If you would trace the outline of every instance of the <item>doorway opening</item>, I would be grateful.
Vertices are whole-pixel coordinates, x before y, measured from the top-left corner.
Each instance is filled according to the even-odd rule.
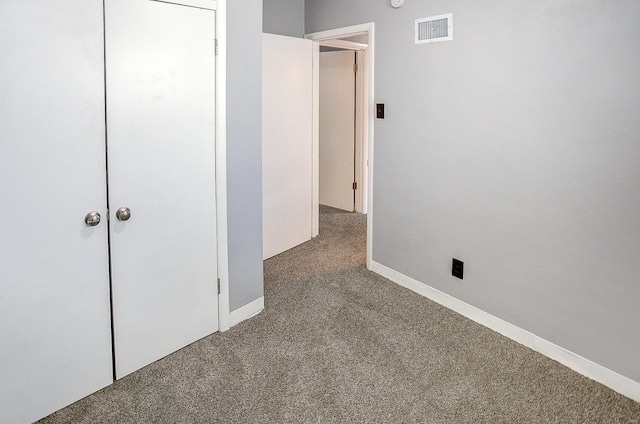
[[[320,198],[320,127],[320,62],[321,48],[354,52],[357,68],[355,83],[353,130],[355,143],[352,154],[353,160],[353,189],[355,194],[353,210],[367,215],[367,268],[370,268],[372,253],[372,202],[374,118],[374,22],[309,34],[304,37],[314,41],[313,86],[314,109],[313,114],[313,159],[314,163],[313,188],[314,223],[318,222]],[[313,232],[317,234],[317,227]]]

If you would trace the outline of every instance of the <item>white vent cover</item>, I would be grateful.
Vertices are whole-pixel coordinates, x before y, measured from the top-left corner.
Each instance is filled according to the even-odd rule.
[[[425,18],[417,19],[415,21],[415,44],[419,44],[453,40],[453,32],[452,13],[449,14],[441,15]]]

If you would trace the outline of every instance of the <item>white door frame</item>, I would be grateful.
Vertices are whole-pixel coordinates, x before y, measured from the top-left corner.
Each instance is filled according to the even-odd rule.
[[[217,49],[216,72],[216,181],[217,236],[218,276],[219,281],[218,310],[218,325],[221,332],[227,331],[231,327],[230,310],[229,283],[228,252],[227,207],[227,200],[226,131],[226,41],[227,34],[226,25],[226,8],[227,0],[216,0],[216,29]]]
[[[367,188],[369,186],[367,178],[368,176],[367,156],[368,144],[367,138],[368,130],[368,123],[373,119],[373,115],[367,113],[368,92],[367,88],[368,84],[367,78],[369,73],[367,66],[369,50],[365,49],[356,50],[356,61],[358,68],[356,75],[355,123],[355,155],[354,160],[355,166],[354,170],[355,180],[359,188],[356,192],[354,208],[356,212],[366,214],[369,210],[367,202],[368,197]]]
[[[366,265],[369,270],[372,259],[372,228],[373,180],[374,136],[374,70],[375,66],[374,29],[375,24],[374,22],[308,34],[304,37],[314,41],[313,102],[313,137],[314,171],[313,178],[314,194],[313,198],[314,204],[314,226],[318,226],[318,198],[319,176],[318,172],[319,152],[319,45],[325,45],[351,49],[362,52],[363,59],[359,58],[360,74],[361,80],[359,84],[366,85],[366,89],[361,89],[356,101],[360,101],[362,106],[356,108],[361,112],[357,118],[356,130],[361,136],[356,138],[366,142],[360,144],[360,148],[356,147],[356,176],[362,178],[360,184],[366,182],[366,186],[356,197],[356,210],[368,214],[367,221],[367,246]],[[368,45],[364,50],[362,44],[345,41],[340,39],[361,34],[368,34]],[[313,232],[314,236],[318,234],[318,229],[314,227]]]

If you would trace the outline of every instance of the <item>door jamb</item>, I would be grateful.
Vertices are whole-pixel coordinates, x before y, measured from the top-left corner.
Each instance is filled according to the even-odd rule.
[[[356,50],[356,62],[358,69],[355,77],[356,81],[355,112],[355,138],[354,167],[354,180],[360,189],[356,191],[354,201],[354,208],[356,212],[366,214],[368,210],[367,199],[368,198],[366,189],[369,185],[367,179],[367,149],[368,145],[367,138],[367,123],[372,117],[367,115],[367,83],[366,79],[368,75],[367,62],[368,50]]]
[[[319,152],[319,45],[324,44],[335,44],[336,40],[355,35],[362,34],[368,34],[368,46],[365,51],[364,70],[363,76],[366,80],[366,90],[360,90],[365,97],[361,99],[366,107],[360,110],[366,110],[367,124],[360,126],[363,133],[363,140],[365,140],[366,150],[363,154],[368,159],[366,164],[361,160],[364,181],[366,181],[366,202],[362,202],[362,207],[366,204],[367,222],[367,242],[366,267],[371,270],[372,255],[373,221],[373,181],[374,137],[374,88],[375,50],[374,46],[375,40],[374,34],[375,24],[371,22],[369,23],[306,34],[305,38],[314,41],[313,62],[313,144],[313,157],[314,180],[313,185],[314,236],[317,235],[316,229],[318,220],[318,190],[319,182],[317,169],[319,164],[318,158]]]
[[[224,332],[228,330],[231,324],[230,314],[228,252],[227,211],[227,202],[226,131],[226,6],[227,0],[216,0],[216,32],[217,46],[216,69],[216,138],[215,142],[216,146],[216,215],[217,237],[217,261],[218,267],[217,278],[219,282],[212,282],[219,284],[218,305],[218,331]]]

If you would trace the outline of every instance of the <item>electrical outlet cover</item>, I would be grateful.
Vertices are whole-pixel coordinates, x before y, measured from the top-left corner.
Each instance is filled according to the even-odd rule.
[[[464,262],[461,261],[457,259],[453,258],[452,263],[452,275],[458,278],[463,279],[464,267]]]

